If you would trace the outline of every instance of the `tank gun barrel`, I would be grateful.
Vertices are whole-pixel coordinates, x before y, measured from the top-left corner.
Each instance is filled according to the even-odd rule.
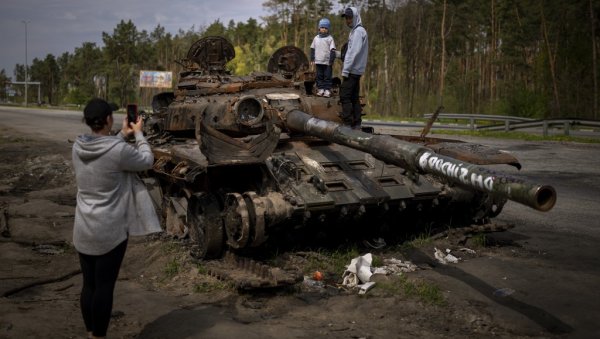
[[[472,189],[503,197],[525,205],[540,211],[548,211],[553,207],[556,201],[556,191],[552,186],[535,184],[473,164],[438,154],[426,147],[399,140],[388,135],[375,135],[352,129],[334,122],[319,119],[299,110],[292,110],[287,114],[286,123],[288,128],[292,130],[321,138],[328,141],[340,144],[369,153],[381,160],[398,166],[412,172],[423,174],[431,174],[444,179],[448,182]]]

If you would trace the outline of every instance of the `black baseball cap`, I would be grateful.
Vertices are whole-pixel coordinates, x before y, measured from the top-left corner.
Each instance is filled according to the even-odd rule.
[[[108,116],[112,114],[112,112],[117,110],[119,108],[113,103],[109,103],[102,99],[98,98],[94,98],[89,101],[86,105],[84,109],[84,118],[88,120],[98,119],[104,119]]]
[[[349,8],[346,8],[344,12],[341,16],[342,17],[351,17],[351,19],[354,15],[354,14],[351,8],[347,7]]]

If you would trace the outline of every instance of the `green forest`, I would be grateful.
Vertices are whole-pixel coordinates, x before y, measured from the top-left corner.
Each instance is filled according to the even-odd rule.
[[[353,1],[303,0],[267,0],[262,4],[265,16],[243,22],[222,22],[216,20],[208,26],[183,29],[174,34],[159,25],[151,31],[139,30],[134,22],[122,20],[111,32],[101,32],[103,47],[86,41],[74,50],[57,56],[49,54],[43,59],[35,58],[29,66],[29,81],[40,81],[42,101],[54,105],[81,104],[97,95],[122,105],[131,102],[148,103],[151,94],[139,90],[139,70],[173,71],[175,84],[182,68],[178,61],[184,58],[191,44],[202,37],[218,35],[228,38],[235,47],[236,57],[226,66],[235,74],[244,75],[256,71],[265,71],[270,56],[277,48],[287,45],[295,45],[309,54],[309,46],[317,31],[317,23],[321,17],[330,18],[332,25],[331,32],[339,49],[346,42],[349,31],[340,15],[341,6],[354,5],[360,8],[363,25],[369,34],[369,57],[367,69],[361,81],[361,93],[365,98],[367,113],[391,117],[419,117],[442,106],[444,112],[512,115],[535,118],[551,118],[564,117],[598,119],[598,61],[600,0],[375,0]],[[0,70],[0,82],[25,80],[25,66],[17,64],[12,75]],[[37,89],[29,92],[28,102],[37,102]],[[341,76],[340,61],[334,65],[334,76]]]

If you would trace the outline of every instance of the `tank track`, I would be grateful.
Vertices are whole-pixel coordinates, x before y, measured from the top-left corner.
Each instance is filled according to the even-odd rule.
[[[303,273],[299,270],[288,270],[272,266],[244,257],[238,256],[228,251],[221,260],[204,261],[204,266],[207,270],[209,274],[221,280],[233,283],[239,289],[246,290],[272,288],[288,286],[293,285],[303,280]]]

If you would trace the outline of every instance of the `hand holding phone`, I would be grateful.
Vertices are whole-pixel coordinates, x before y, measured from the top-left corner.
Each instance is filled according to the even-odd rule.
[[[127,107],[127,119],[129,124],[134,124],[137,122],[138,118],[138,108],[136,104],[128,104]]]

